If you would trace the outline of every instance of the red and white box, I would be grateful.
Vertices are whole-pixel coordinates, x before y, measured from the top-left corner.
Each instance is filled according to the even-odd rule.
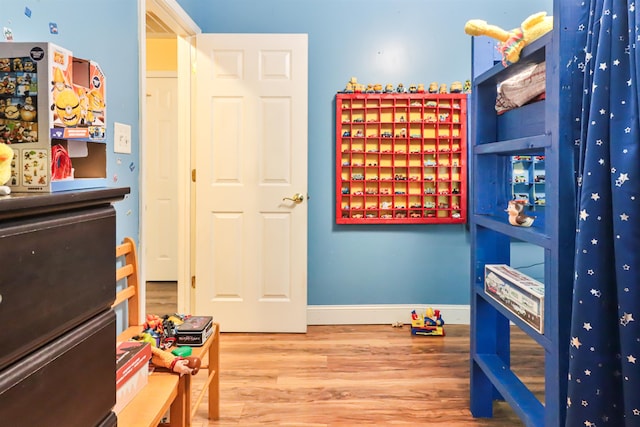
[[[118,414],[135,396],[148,382],[149,369],[148,365],[151,358],[151,348],[148,342],[126,341],[117,343],[116,350],[116,404],[113,411]]]

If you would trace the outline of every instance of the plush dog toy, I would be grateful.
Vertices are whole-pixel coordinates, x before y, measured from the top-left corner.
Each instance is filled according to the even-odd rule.
[[[517,62],[520,57],[520,53],[524,47],[548,32],[553,28],[553,18],[544,12],[539,12],[530,16],[524,20],[519,28],[508,31],[494,25],[490,25],[486,21],[480,20],[469,20],[465,26],[465,33],[472,36],[489,36],[499,41],[498,49],[501,53],[503,58],[502,62],[504,66]]]
[[[0,195],[6,195],[10,194],[10,187],[3,185],[10,180],[11,176],[11,163],[14,156],[13,150],[6,144],[0,142]]]

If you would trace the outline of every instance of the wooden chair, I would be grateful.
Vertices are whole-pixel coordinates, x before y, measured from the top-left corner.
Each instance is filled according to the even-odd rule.
[[[192,409],[191,400],[191,375],[181,376],[171,373],[154,371],[149,377],[149,383],[118,415],[118,427],[136,427],[157,426],[166,412],[170,410],[171,427],[189,427],[192,419],[205,395],[208,391],[208,414],[210,419],[219,420],[219,325],[214,322],[212,334],[201,347],[193,347],[193,356],[199,357],[202,361],[201,371],[206,370],[208,374],[204,387],[200,391]],[[126,279],[127,286],[117,293],[113,308],[127,301],[128,309],[127,324],[125,330],[117,336],[117,341],[128,340],[142,332],[143,327],[140,323],[140,311],[138,261],[135,242],[130,237],[125,237],[123,243],[116,247],[116,260],[123,260],[122,265],[116,269],[116,281]]]
[[[168,410],[170,411],[171,427],[184,427],[189,425],[187,411],[187,382],[182,380],[179,376],[168,372],[154,372],[149,375],[148,383],[123,409],[117,416],[119,427],[157,427]],[[139,323],[139,297],[138,266],[135,243],[131,238],[125,237],[123,244],[116,246],[116,260],[123,259],[123,264],[116,269],[116,282],[126,278],[127,286],[116,294],[116,299],[112,306],[113,309],[126,301],[128,306],[127,327],[123,332],[117,336],[116,342],[128,340],[141,332],[143,328]]]

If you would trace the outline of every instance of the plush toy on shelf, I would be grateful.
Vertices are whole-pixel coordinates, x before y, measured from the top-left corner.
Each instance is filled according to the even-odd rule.
[[[516,226],[525,227],[529,227],[534,223],[535,217],[525,214],[524,209],[527,203],[523,200],[511,200],[508,204],[507,212],[509,217],[508,219],[510,224]]]
[[[4,143],[0,143],[0,195],[8,195],[11,191],[10,187],[3,185],[10,180],[11,176],[11,166],[12,160],[14,156],[14,151],[8,145]]]
[[[539,12],[529,16],[529,17],[523,21],[520,27],[509,31],[503,29],[497,26],[488,24],[486,21],[477,19],[467,21],[465,28],[465,33],[472,36],[489,36],[499,41],[498,49],[502,55],[502,62],[504,66],[517,62],[520,57],[520,53],[524,47],[545,34],[551,30],[553,26],[553,18],[545,12]]]

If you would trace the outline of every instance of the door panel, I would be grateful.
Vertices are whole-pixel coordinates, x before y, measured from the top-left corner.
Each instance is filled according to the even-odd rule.
[[[221,331],[248,332],[306,332],[307,265],[307,35],[228,35],[204,34],[197,37],[197,92],[196,160],[196,312],[212,314],[221,324]],[[296,192],[306,196],[300,204],[290,200]]]
[[[177,165],[176,161],[178,145],[177,104],[177,77],[146,77],[147,93],[146,141],[145,178],[147,195],[144,215],[145,237],[144,253],[145,277],[146,281],[177,281],[178,275],[177,249],[178,245],[177,224],[178,219],[177,196]]]

